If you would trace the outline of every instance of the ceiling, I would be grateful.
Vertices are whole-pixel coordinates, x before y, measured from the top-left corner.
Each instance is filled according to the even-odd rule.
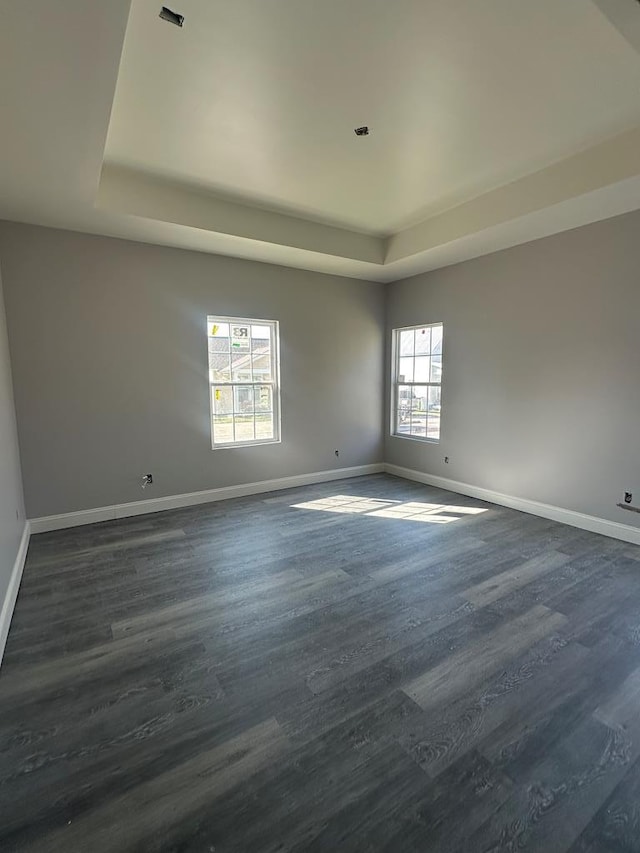
[[[0,40],[0,106],[3,118],[0,172],[0,217],[254,259],[380,281],[393,280],[640,207],[640,4],[634,0],[485,0],[268,0],[170,0],[185,19],[182,29],[161,20],[156,0],[112,0],[102,3],[73,0],[30,0],[4,9]],[[369,124],[370,136],[356,137],[354,127]]]
[[[135,0],[131,11],[106,149],[107,162],[142,170],[248,202],[356,230],[386,236],[446,208],[560,160],[640,122],[640,57],[603,19],[596,6],[583,0],[489,0],[322,0],[174,1],[186,17],[183,31],[159,21],[157,0]],[[370,125],[370,137],[356,137],[354,127]]]

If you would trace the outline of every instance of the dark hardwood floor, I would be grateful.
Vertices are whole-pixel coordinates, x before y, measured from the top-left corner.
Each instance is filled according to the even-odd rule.
[[[531,851],[585,853],[640,850],[640,548],[390,476],[378,475],[33,536],[0,678],[0,850],[78,853],[148,851],[261,853],[269,851]]]

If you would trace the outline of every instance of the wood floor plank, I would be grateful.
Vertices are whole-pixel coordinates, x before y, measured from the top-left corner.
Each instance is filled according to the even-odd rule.
[[[376,624],[370,629],[362,632],[356,644],[339,650],[339,655],[323,661],[306,675],[306,684],[313,693],[319,693],[332,688],[352,677],[356,674],[389,657],[406,647],[433,634],[469,614],[469,607],[455,597],[449,600],[445,599],[436,606],[419,613],[410,609],[407,619],[396,625],[385,624],[381,632]]]
[[[442,663],[407,684],[404,689],[408,696],[426,710],[454,699],[498,669],[529,646],[566,623],[566,617],[539,605],[496,630],[485,638],[481,648],[467,647],[454,654]]]
[[[604,703],[595,710],[595,717],[612,728],[627,727],[638,715],[640,708],[640,666],[628,676],[617,691]]]
[[[608,799],[570,849],[569,853],[637,853],[640,849],[640,761],[636,761]]]
[[[589,651],[576,644],[568,644],[562,639],[553,637],[539,644],[511,662],[497,674],[463,695],[459,700],[448,705],[438,714],[425,714],[411,720],[399,737],[399,741],[408,754],[434,779],[469,750],[477,749],[500,768],[503,743],[512,727],[526,726],[531,708],[538,701],[543,702],[549,691],[554,692],[559,681],[564,680],[574,672],[582,672]]]
[[[631,735],[621,729],[613,730],[589,716],[578,726],[569,731],[566,737],[537,764],[526,781],[515,789],[514,793],[468,841],[469,849],[487,850],[496,849],[524,849],[541,853],[565,853],[578,838],[627,771],[629,766],[640,755],[640,740],[637,727]]]
[[[185,621],[192,621],[203,614],[211,614],[220,609],[226,609],[246,599],[253,600],[262,597],[265,593],[276,589],[280,586],[290,586],[302,580],[301,572],[291,569],[260,579],[238,584],[225,591],[218,591],[182,601],[113,622],[111,626],[113,638],[117,639],[153,629],[161,630],[165,627],[172,627]]]
[[[634,849],[640,732],[640,548],[431,487],[380,474],[32,536],[0,679],[0,849],[17,853],[61,850],[134,853],[284,853],[338,850],[342,853],[517,850],[584,851]],[[415,519],[428,503],[451,519],[445,524]],[[357,500],[356,512],[332,511],[339,495]]]
[[[379,581],[395,580],[406,575],[422,571],[430,566],[440,563],[453,556],[458,557],[463,554],[481,551],[486,545],[478,539],[465,537],[454,541],[445,540],[436,544],[427,553],[423,553],[420,559],[410,557],[375,570],[369,573],[372,578]]]
[[[496,766],[516,781],[524,781],[544,752],[550,750],[584,719],[592,713],[602,697],[617,693],[628,672],[630,663],[626,655],[620,654],[621,644],[615,640],[606,641],[591,649],[572,643],[567,646],[567,650],[573,650],[576,663],[556,673],[555,683],[548,672],[546,678],[533,680],[527,695],[523,695],[519,714],[510,714],[478,748]],[[557,689],[558,679],[562,679],[562,690]]]
[[[118,850],[133,849],[147,838],[159,835],[168,842],[176,819],[183,821],[210,799],[216,799],[273,760],[286,749],[286,739],[275,720],[268,720],[221,745],[201,753],[188,761],[129,792],[49,835],[46,849],[52,853],[83,849],[87,838],[91,837],[91,849],[96,853]]]
[[[463,591],[461,595],[476,606],[480,607],[485,606],[527,584],[544,574],[548,573],[560,567],[569,561],[570,557],[553,551],[533,558],[519,566],[496,575]]]
[[[465,840],[478,827],[482,825],[511,795],[512,786],[507,778],[493,768],[490,763],[475,751],[471,751],[456,762],[432,784],[420,801],[405,811],[402,821],[391,827],[381,827],[376,821],[380,834],[380,845],[370,848],[390,853],[401,850],[405,853],[423,853],[430,850],[439,853],[459,853],[463,850],[472,850],[466,847]],[[464,803],[464,818],[460,814],[460,803]]]

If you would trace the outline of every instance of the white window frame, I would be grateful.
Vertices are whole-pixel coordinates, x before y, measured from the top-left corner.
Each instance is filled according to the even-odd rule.
[[[392,374],[390,426],[391,437],[432,444],[438,444],[442,438],[442,379],[444,368],[444,322],[425,323],[400,327],[392,329]],[[440,382],[415,382],[399,381],[400,343],[400,333],[420,329],[433,328],[442,327],[441,357],[442,361]],[[407,386],[436,387],[440,388],[441,409],[440,430],[438,438],[400,433],[397,430],[399,399],[399,385]]]
[[[281,442],[280,362],[280,347],[279,324],[278,320],[271,320],[243,317],[232,317],[220,315],[207,315],[207,367],[209,378],[209,398],[211,441],[213,450],[276,444]],[[209,330],[211,326],[216,323],[239,326],[256,325],[270,327],[271,355],[271,375],[269,379],[262,378],[258,381],[213,381],[209,370],[208,351]],[[216,388],[228,387],[233,388],[238,386],[245,387],[250,386],[254,387],[267,386],[271,388],[273,407],[273,420],[274,434],[272,438],[256,438],[242,441],[222,442],[216,442],[214,432],[214,392]],[[254,435],[255,433],[255,409],[254,411]]]

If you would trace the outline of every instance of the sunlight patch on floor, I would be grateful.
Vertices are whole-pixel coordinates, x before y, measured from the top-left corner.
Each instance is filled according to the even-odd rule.
[[[487,512],[486,508],[436,504],[411,501],[404,502],[396,500],[365,498],[357,496],[337,495],[293,505],[292,508],[315,510],[338,513],[363,514],[376,517],[402,519],[434,524],[446,524],[458,520],[462,517],[476,515]]]

